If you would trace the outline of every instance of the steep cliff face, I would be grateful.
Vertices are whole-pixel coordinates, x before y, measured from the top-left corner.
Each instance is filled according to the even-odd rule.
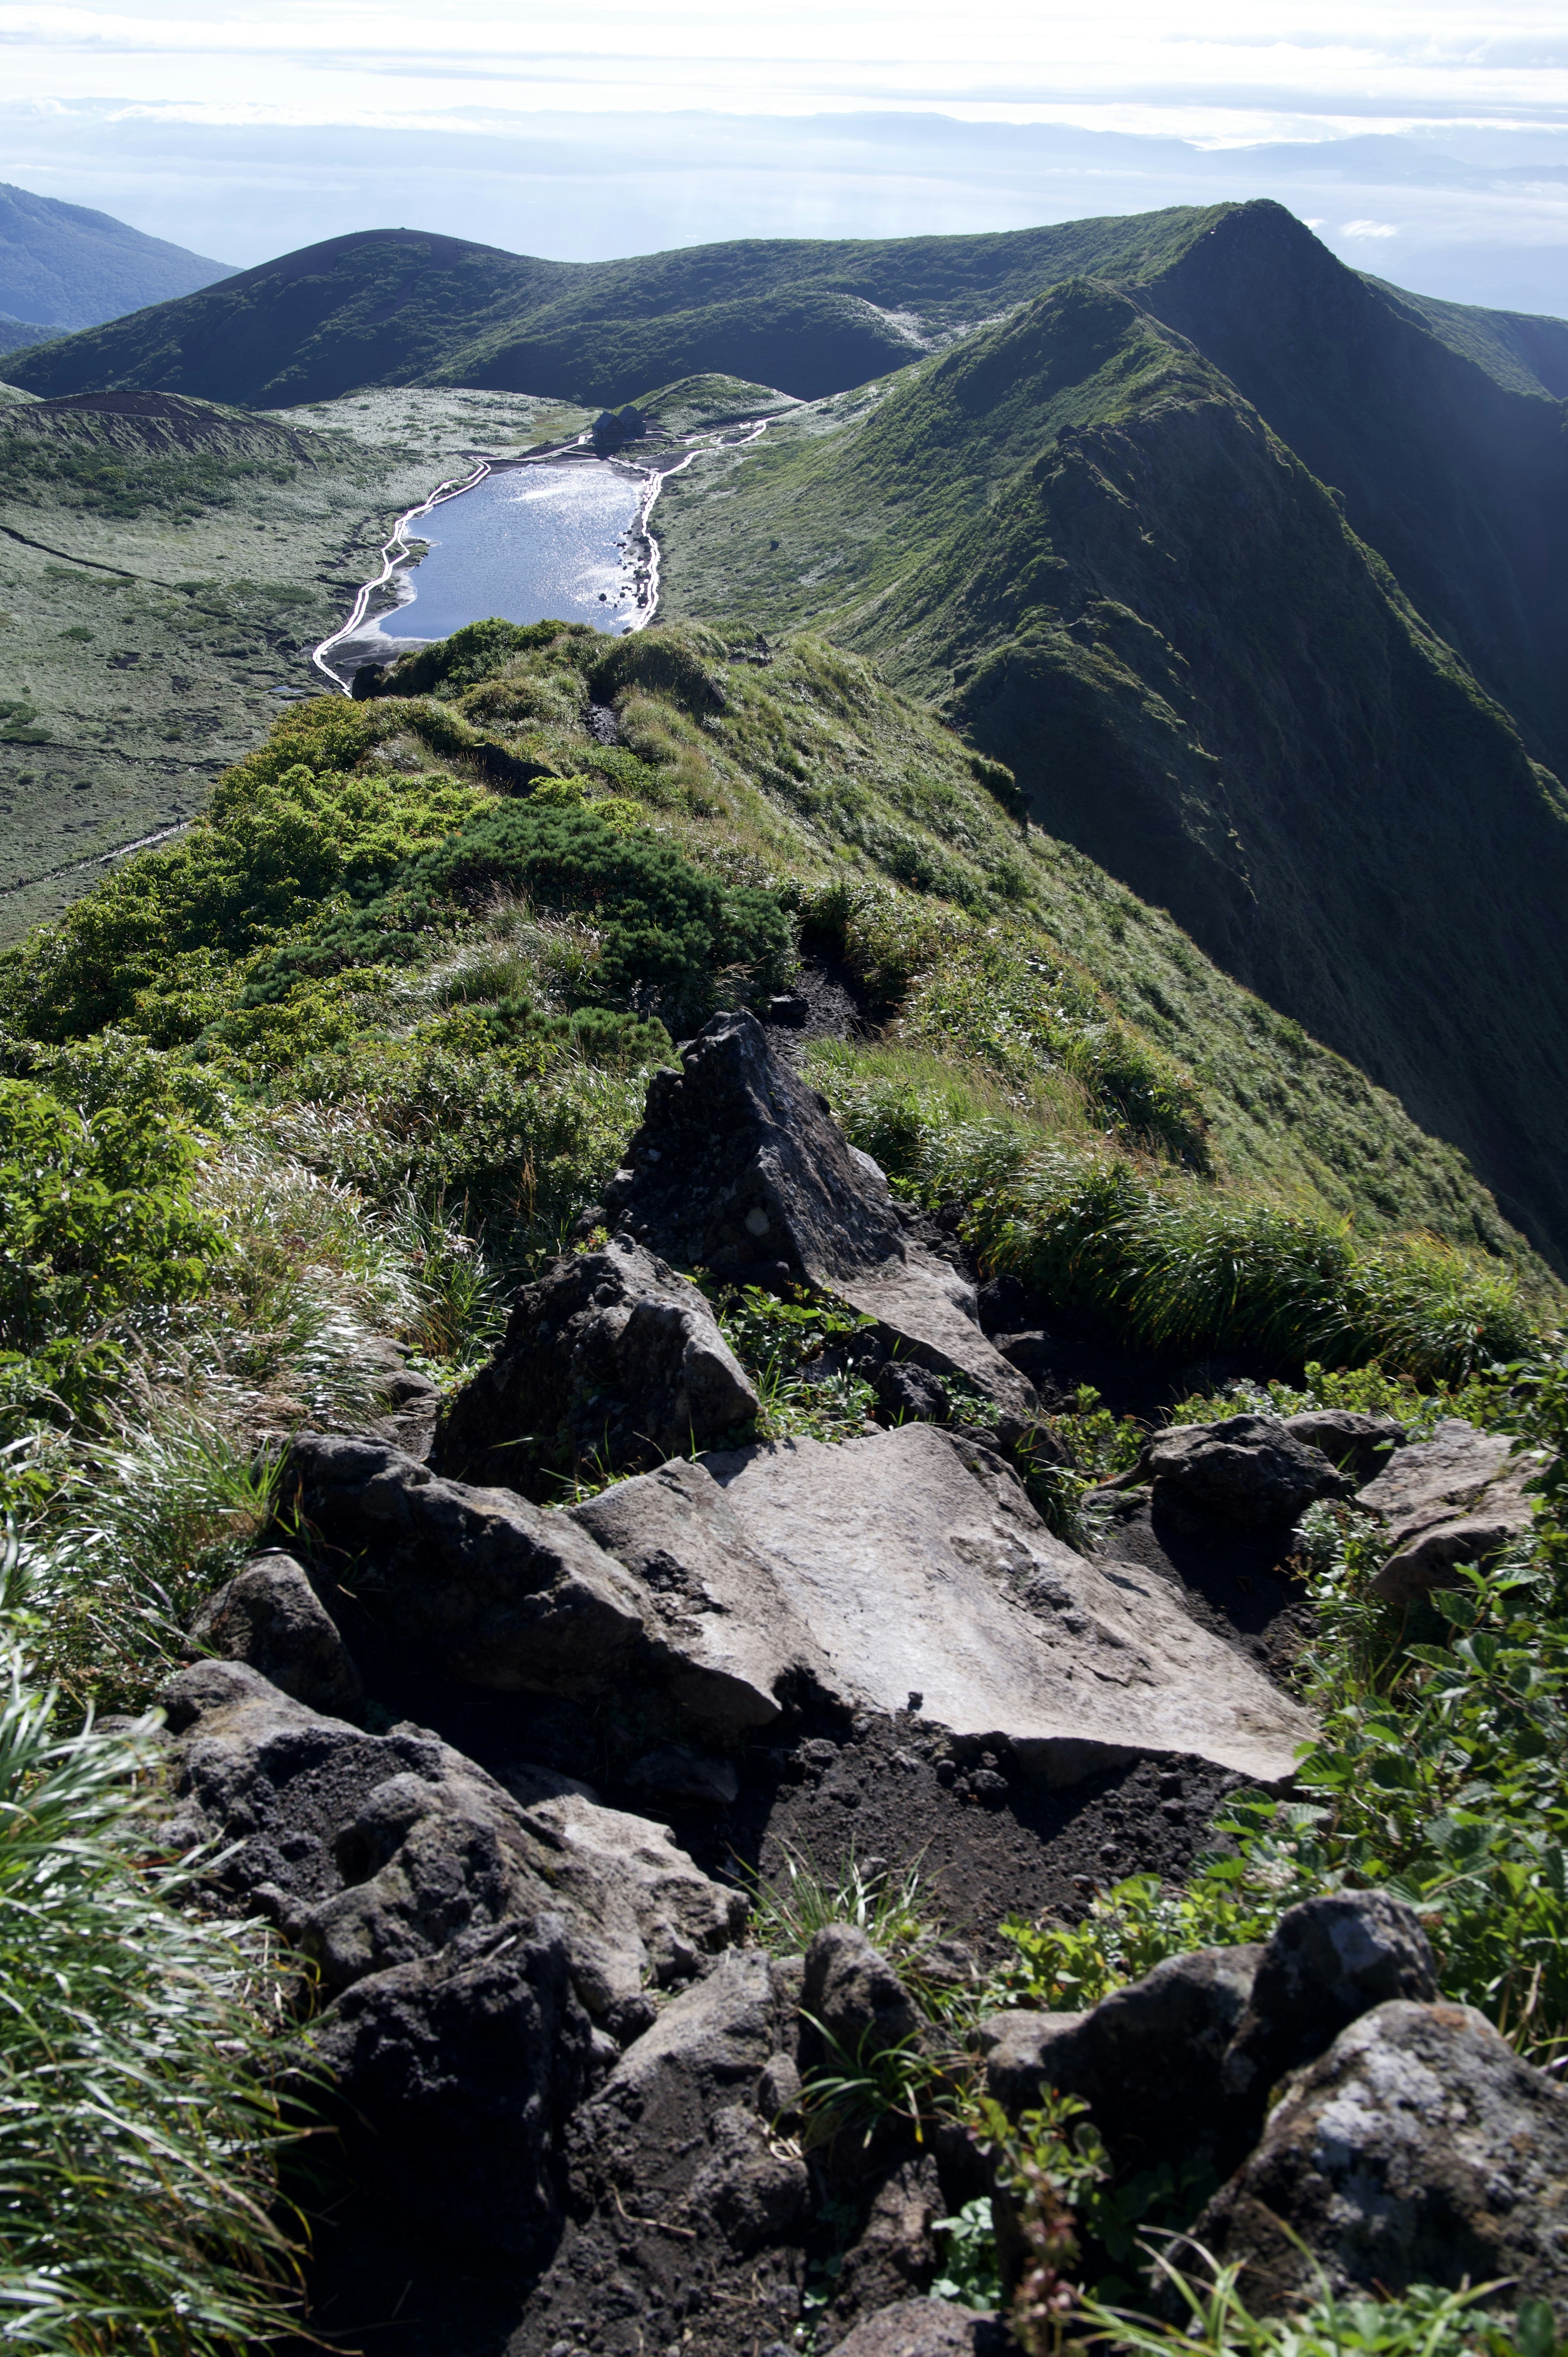
[[[1327,487],[1213,361],[1149,308],[1143,291],[1078,279],[923,369],[861,422],[834,436],[800,436],[725,476],[704,542],[698,487],[671,502],[667,581],[699,613],[704,579],[726,600],[817,622],[874,652],[906,682],[949,694],[948,714],[978,747],[1015,767],[1035,817],[1170,911],[1230,971],[1396,1091],[1420,1121],[1463,1146],[1533,1236],[1560,1255],[1568,1249],[1563,1100],[1568,994],[1555,947],[1568,876],[1568,796],[1384,559],[1351,526],[1348,494]],[[1558,405],[1507,391],[1429,337],[1434,382],[1465,391],[1478,418],[1511,403],[1532,422]],[[1516,578],[1496,533],[1473,575],[1454,574],[1480,612]],[[1450,542],[1463,541],[1475,500],[1462,457],[1452,466]],[[1434,471],[1442,447],[1434,409],[1423,428]],[[1382,300],[1344,272],[1351,305]],[[1353,441],[1353,386],[1336,429]],[[1416,549],[1440,549],[1437,523]]]

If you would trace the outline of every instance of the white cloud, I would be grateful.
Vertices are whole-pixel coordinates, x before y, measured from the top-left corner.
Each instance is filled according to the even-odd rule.
[[[1348,221],[1342,225],[1340,234],[1348,238],[1359,239],[1388,239],[1397,236],[1401,231],[1398,224],[1367,219]]]

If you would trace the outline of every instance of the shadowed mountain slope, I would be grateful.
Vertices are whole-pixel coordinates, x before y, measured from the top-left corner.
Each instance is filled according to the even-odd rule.
[[[13,186],[0,183],[0,311],[14,321],[73,330],[187,294],[229,274],[227,265],[145,234],[102,212],[38,195]]]
[[[670,609],[811,621],[880,655],[900,679],[949,694],[949,713],[978,746],[1015,766],[1035,816],[1174,914],[1229,970],[1359,1063],[1429,1127],[1462,1145],[1520,1223],[1560,1258],[1568,1249],[1568,1189],[1563,1182],[1568,992],[1558,951],[1568,882],[1568,797],[1311,472],[1213,363],[1126,292],[1079,279],[920,370],[835,432],[822,416],[782,429],[721,473],[671,482],[662,511]],[[1506,395],[1487,378],[1484,395],[1549,412],[1540,397]],[[1438,371],[1468,365],[1436,346]]]

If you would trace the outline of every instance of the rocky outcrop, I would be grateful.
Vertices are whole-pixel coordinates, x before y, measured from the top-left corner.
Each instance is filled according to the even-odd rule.
[[[1390,1553],[1370,1584],[1374,1592],[1393,1603],[1407,1604],[1447,1582],[1459,1564],[1485,1565],[1510,1543],[1529,1534],[1533,1510],[1525,1484],[1543,1462],[1541,1453],[1520,1449],[1513,1435],[1484,1433],[1459,1418],[1439,1422],[1430,1441],[1406,1447],[1358,1494],[1358,1504],[1387,1523]]]
[[[1464,2006],[1397,2000],[1366,2012],[1294,2084],[1270,2117],[1257,2149],[1194,2224],[1192,2240],[1223,2264],[1240,2263],[1253,2311],[1277,2313],[1310,2298],[1324,2276],[1335,2292],[1401,2293],[1416,2281],[1455,2287],[1509,2280],[1509,2298],[1544,2298],[1568,2319],[1568,2095],[1517,2055],[1480,2014]]]
[[[973,1289],[951,1265],[908,1238],[880,1170],[845,1140],[824,1103],[774,1049],[762,1024],[746,1012],[717,1015],[682,1052],[682,1070],[655,1072],[649,1088],[644,1120],[606,1194],[606,1212],[626,1231],[680,1265],[706,1267],[723,1278],[773,1286],[802,1283],[833,1292],[873,1318],[885,1354],[968,1383],[1006,1415],[1027,1418],[1037,1405],[1031,1385],[995,1350],[979,1326]]]
[[[1342,1409],[1322,1408],[1295,1413],[1283,1419],[1284,1429],[1293,1438],[1320,1452],[1337,1469],[1366,1483],[1386,1469],[1393,1451],[1406,1444],[1407,1428],[1395,1418]]]
[[[446,1404],[436,1426],[429,1460],[437,1473],[481,1485],[497,1483],[531,1496],[559,1494],[564,1480],[586,1468],[598,1474],[649,1467],[705,1447],[758,1413],[757,1394],[727,1346],[702,1291],[623,1235],[600,1250],[561,1255],[519,1294],[497,1355]]]
[[[805,2012],[844,2058],[862,2061],[916,2036],[921,2018],[902,1981],[861,1928],[846,1922],[833,1922],[816,1932],[805,1953],[802,2005]]]
[[[208,1600],[190,1626],[193,1644],[208,1654],[248,1664],[287,1696],[330,1716],[357,1717],[364,1699],[360,1676],[332,1619],[316,1595],[303,1568],[289,1555],[275,1549],[254,1556]]]
[[[1047,1784],[1062,1784],[1143,1751],[1192,1754],[1270,1782],[1288,1776],[1311,1721],[1238,1652],[1197,1625],[1168,1582],[1130,1566],[1086,1561],[1048,1532],[1001,1457],[943,1428],[915,1423],[833,1447],[803,1439],[708,1457],[704,1466],[753,1548],[824,1655],[839,1691],[886,1713],[900,1711],[917,1693],[923,1717],[961,1738],[1003,1737],[1023,1764]]]
[[[1412,1907],[1380,1889],[1326,1893],[1297,1904],[1282,1916],[1259,1961],[1247,2007],[1224,2061],[1225,2090],[1254,2105],[1254,2126],[1260,2124],[1267,2094],[1288,2072],[1320,2056],[1341,2029],[1374,2007],[1395,1999],[1433,2000],[1439,1995],[1435,1964],[1429,1942]]]
[[[1316,1498],[1349,1496],[1355,1485],[1319,1448],[1288,1429],[1279,1417],[1248,1413],[1210,1424],[1172,1426],[1159,1433],[1143,1452],[1139,1471],[1151,1483],[1155,1511],[1182,1528],[1199,1530],[1210,1526],[1250,1533],[1285,1530]]]
[[[836,2346],[836,2357],[1010,2357],[1015,2345],[1002,2320],[946,2301],[924,2298],[901,2301],[865,2320]]]
[[[168,1844],[182,1846],[224,1835],[231,1845],[219,1869],[228,1889],[265,1912],[317,1963],[324,1987],[334,1997],[385,1972],[475,1955],[551,1918],[577,2002],[615,2035],[640,2029],[652,2016],[647,1987],[678,1985],[737,1935],[745,1902],[698,1872],[664,1827],[565,1794],[525,1808],[474,1763],[426,1730],[404,1725],[379,1737],[304,1708],[241,1663],[201,1663],[176,1675],[162,1697],[174,1742]]]

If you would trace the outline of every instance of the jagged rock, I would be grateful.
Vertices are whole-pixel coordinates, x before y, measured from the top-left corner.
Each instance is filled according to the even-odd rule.
[[[949,1264],[908,1238],[875,1166],[848,1145],[822,1098],[776,1053],[763,1027],[747,1012],[717,1015],[682,1051],[682,1071],[658,1071],[650,1082],[643,1122],[605,1197],[607,1213],[680,1265],[705,1267],[739,1282],[801,1282],[832,1290],[875,1320],[885,1348],[942,1374],[961,1376],[1010,1415],[1028,1417],[1038,1405],[1028,1383],[1004,1361],[979,1328],[974,1291]]]
[[[604,2085],[579,2110],[570,2128],[571,2222],[510,2347],[512,2357],[548,2357],[568,2329],[567,2347],[617,2345],[631,2316],[650,2351],[679,2345],[701,2357],[730,2357],[738,2313],[760,2345],[789,2338],[800,2313],[800,2261],[794,2249],[807,2200],[808,2175],[798,2153],[770,2139],[756,2098],[768,2066],[790,2051],[798,1986],[756,1950],[726,1953],[704,1977],[669,2003],[648,2032],[628,2048]]]
[[[1158,1434],[1144,1450],[1139,1473],[1152,1483],[1154,1510],[1180,1526],[1259,1532],[1286,1529],[1316,1498],[1348,1496],[1355,1485],[1319,1449],[1293,1436],[1277,1416],[1246,1413],[1211,1424],[1172,1426]]]
[[[551,1473],[591,1463],[607,1470],[650,1466],[703,1447],[758,1414],[759,1401],[700,1290],[623,1234],[601,1250],[559,1255],[517,1298],[499,1352],[446,1405],[430,1451],[431,1467],[443,1476],[538,1494]]]
[[[439,1386],[407,1364],[403,1349],[388,1337],[374,1337],[368,1341],[363,1354],[366,1362],[376,1371],[379,1413],[371,1421],[356,1427],[360,1437],[382,1440],[422,1460],[429,1452],[441,1400]]]
[[[1197,1951],[1170,1958],[1082,2015],[1015,2012],[999,2018],[987,2060],[987,2087],[1013,2117],[1038,2104],[1042,2089],[1050,2086],[1084,2099],[1119,2170],[1136,2170],[1169,2161],[1205,2158],[1222,2174],[1236,2166],[1257,2126],[1250,2104],[1226,2093],[1222,2069],[1236,2029],[1243,2018],[1263,1949],[1250,1945]]]
[[[1238,1652],[1196,1624],[1169,1582],[1131,1565],[1085,1560],[1047,1532],[1015,1477],[998,1456],[944,1428],[918,1422],[832,1447],[807,1440],[764,1445],[703,1460],[756,1555],[768,1565],[778,1589],[816,1641],[840,1695],[891,1715],[920,1692],[922,1717],[960,1736],[1003,1739],[1028,1771],[1057,1784],[1153,1750],[1195,1755],[1269,1782],[1287,1776],[1313,1723]]]
[[[1297,2080],[1270,2116],[1258,2148],[1195,2222],[1192,2238],[1221,2264],[1242,2263],[1249,2306],[1257,2313],[1278,2313],[1314,2295],[1321,2268],[1333,2290],[1401,2294],[1417,2281],[1455,2287],[1511,2277],[1508,2298],[1543,2298],[1568,2319],[1568,2095],[1516,2055],[1481,2014],[1460,2005],[1399,2001],[1380,2005],[1341,2032],[1329,2050]]]
[[[835,1690],[833,1673],[796,1604],[785,1595],[771,1567],[754,1547],[728,1500],[704,1465],[681,1461],[612,1487],[571,1511],[571,1519],[641,1584],[650,1599],[650,1617],[671,1702],[717,1732],[759,1727],[777,1718],[782,1701]]]
[[[363,1705],[362,1683],[337,1627],[317,1596],[301,1565],[279,1549],[256,1555],[205,1603],[191,1625],[191,1640],[205,1651],[227,1660],[248,1663],[285,1695],[326,1714],[354,1718]]]
[[[682,1744],[665,1745],[636,1760],[627,1774],[630,1788],[662,1804],[719,1810],[731,1806],[738,1796],[740,1781],[731,1762],[700,1755]]]
[[[363,1598],[373,1598],[384,1626],[456,1679],[492,1689],[552,1693],[589,1701],[618,1688],[650,1644],[646,1592],[568,1516],[546,1513],[510,1491],[475,1488],[439,1479],[429,1469],[385,1444],[301,1434],[292,1443],[281,1467],[283,1504],[305,1518],[320,1546],[354,1565],[354,1585]]]
[[[370,2204],[379,2234],[458,2234],[465,2254],[542,2263],[560,2235],[564,2124],[609,2056],[653,2019],[650,1985],[670,1986],[701,1971],[742,1927],[744,1900],[702,1877],[663,1827],[564,1792],[524,1809],[477,1767],[424,1730],[404,1725],[379,1737],[304,1709],[242,1663],[201,1662],[173,1679],[164,1697],[171,1733],[172,1845],[208,1840],[225,1849],[218,1871],[237,1903],[264,1911],[318,1963],[327,2006],[310,2026],[307,2066],[327,2072],[360,2206]],[[783,2041],[771,2022],[756,2065]]]
[[[923,2298],[904,2300],[860,2322],[835,2348],[834,2357],[1009,2357],[1015,2346],[1003,2320],[947,2301]]]
[[[1544,1461],[1539,1451],[1515,1451],[1513,1436],[1483,1433],[1460,1418],[1440,1422],[1431,1441],[1406,1447],[1378,1478],[1360,1491],[1357,1503],[1387,1522],[1391,1553],[1370,1583],[1374,1592],[1392,1602],[1408,1603],[1446,1581],[1458,1563],[1483,1564],[1530,1529],[1534,1512],[1524,1484]]]
[[[744,1901],[699,1873],[665,1827],[567,1795],[524,1809],[479,1768],[425,1730],[406,1725],[377,1737],[303,1708],[242,1664],[200,1663],[173,1678],[162,1697],[176,1742],[170,1776],[177,1817],[168,1839],[227,1841],[221,1879],[239,1897],[265,1910],[317,1963],[326,1988],[338,1994],[372,1976],[554,1921],[577,1998],[591,2015],[623,2036],[641,2029],[651,2013],[646,1984],[678,1982],[736,1937],[745,1918]]]
[[[1299,1412],[1284,1418],[1284,1428],[1292,1437],[1326,1456],[1333,1465],[1365,1483],[1387,1467],[1391,1452],[1406,1443],[1406,1427],[1396,1419],[1341,1409],[1326,1408]]]
[[[901,2166],[876,2191],[861,2234],[844,2253],[832,2299],[818,2334],[818,2345],[827,2350],[843,2345],[837,2337],[865,2319],[926,2291],[936,2275],[938,2255],[932,2228],[945,2208],[934,2160],[928,2155]]]
[[[713,2120],[711,2153],[693,2179],[686,2197],[685,2214],[714,2226],[730,2250],[742,2257],[784,2238],[800,2222],[809,2205],[810,2184],[806,2165],[798,2153],[778,2145],[756,2110],[736,2105],[720,2111]]]
[[[850,2060],[865,2059],[918,2033],[921,2018],[900,1978],[861,1928],[838,1921],[820,1928],[806,1949],[802,2008]]]
[[[1262,1953],[1249,2003],[1224,2063],[1227,2092],[1253,2101],[1259,2124],[1269,2091],[1289,2072],[1320,2056],[1341,2029],[1374,2007],[1395,1999],[1433,2000],[1439,1993],[1433,1949],[1412,1909],[1386,1892],[1375,1889],[1321,1893],[1286,1910]]]

